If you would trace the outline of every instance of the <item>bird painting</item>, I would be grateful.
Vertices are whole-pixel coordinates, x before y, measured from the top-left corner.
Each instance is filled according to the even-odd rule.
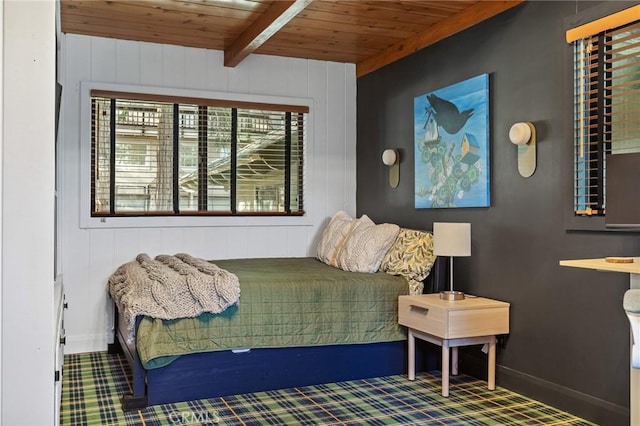
[[[473,114],[474,109],[470,109],[460,112],[457,106],[453,103],[439,97],[434,94],[428,94],[427,98],[434,112],[434,118],[438,125],[447,133],[452,135],[459,132]]]
[[[490,203],[489,160],[489,74],[483,74],[439,89],[426,92],[414,98],[413,116],[414,120],[415,172],[414,200],[416,208],[488,207]]]

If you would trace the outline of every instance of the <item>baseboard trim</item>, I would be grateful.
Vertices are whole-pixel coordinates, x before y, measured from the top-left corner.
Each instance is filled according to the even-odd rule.
[[[602,426],[630,426],[630,411],[628,406],[621,406],[577,391],[542,379],[501,365],[496,365],[496,385],[552,406]],[[464,347],[460,352],[460,368],[461,372],[483,380],[487,380],[487,359],[486,355],[471,352],[471,347]]]
[[[502,366],[497,366],[496,372],[498,385],[505,388],[542,402],[602,426],[628,426],[630,422],[630,408],[617,405],[603,400],[515,370]]]
[[[92,334],[88,335],[67,336],[66,338],[65,351],[64,349],[65,354],[71,354],[93,352],[98,352],[107,350],[109,336],[106,334]]]

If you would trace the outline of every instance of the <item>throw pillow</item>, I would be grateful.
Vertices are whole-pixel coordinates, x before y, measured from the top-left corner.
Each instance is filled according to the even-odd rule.
[[[343,211],[338,211],[332,218],[324,230],[319,241],[317,248],[316,258],[325,263],[332,266],[337,266],[336,261],[337,255],[344,243],[352,227],[356,226],[360,223],[351,218],[349,214]]]
[[[376,225],[368,216],[364,215],[356,221],[357,225],[351,227],[343,246],[337,254],[337,266],[345,271],[373,273],[378,271],[381,263],[384,257],[395,240],[400,230],[398,225],[387,223]]]
[[[433,252],[433,247],[432,234],[429,232],[407,229],[402,228],[400,231],[397,238],[387,253],[382,262],[380,269],[390,274],[403,276],[408,280],[411,294],[421,294],[423,287],[423,280],[428,276],[435,261],[436,257]]]

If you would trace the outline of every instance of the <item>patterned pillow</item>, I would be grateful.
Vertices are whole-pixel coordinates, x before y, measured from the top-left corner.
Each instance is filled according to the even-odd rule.
[[[359,224],[355,219],[351,218],[349,214],[343,211],[338,211],[332,218],[322,234],[319,242],[317,248],[316,258],[325,263],[332,266],[337,267],[336,261],[338,252],[343,245],[351,229]]]
[[[432,234],[428,232],[402,228],[399,233],[398,236],[384,258],[380,267],[381,270],[390,274],[403,276],[408,280],[411,294],[421,294],[423,287],[423,280],[428,276],[435,261],[436,257],[433,252],[433,247]]]
[[[376,225],[368,216],[364,215],[355,221],[360,222],[351,228],[343,245],[339,250],[337,257],[337,266],[345,271],[375,273],[379,270],[382,260],[394,242],[400,230],[398,225],[387,223]]]

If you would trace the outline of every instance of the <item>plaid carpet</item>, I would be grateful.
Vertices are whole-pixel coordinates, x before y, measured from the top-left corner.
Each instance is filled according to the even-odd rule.
[[[69,355],[65,357],[61,414],[62,425],[268,425],[523,425],[593,425],[567,413],[498,387],[493,391],[488,390],[485,382],[466,376],[451,377],[451,389],[449,398],[442,397],[439,372],[417,375],[416,381],[408,381],[405,376],[392,376],[225,397],[149,407],[143,410],[124,413],[120,407],[119,396],[129,390],[128,375],[130,371],[123,357],[100,352],[96,353]]]

